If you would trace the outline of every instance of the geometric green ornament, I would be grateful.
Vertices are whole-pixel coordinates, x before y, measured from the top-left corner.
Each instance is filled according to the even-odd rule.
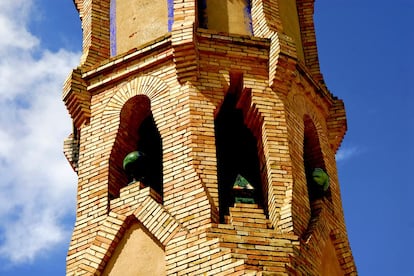
[[[255,203],[254,196],[254,192],[255,188],[249,183],[249,181],[239,174],[238,174],[234,183],[233,188],[233,192],[235,200],[235,203],[248,203],[253,204]]]
[[[239,174],[236,177],[236,179],[233,186],[233,189],[243,189],[254,190],[254,188],[249,182],[249,181]]]

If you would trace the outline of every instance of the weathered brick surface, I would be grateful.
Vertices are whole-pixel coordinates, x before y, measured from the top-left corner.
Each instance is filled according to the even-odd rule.
[[[295,41],[283,32],[277,1],[252,0],[252,12],[254,36],[227,34],[197,28],[197,12],[195,1],[184,0],[174,1],[174,22],[172,32],[151,42],[109,59],[109,1],[76,0],[75,4],[81,15],[84,37],[84,52],[80,67],[72,72],[65,85],[63,98],[75,124],[76,140],[71,136],[65,142],[65,153],[71,163],[77,165],[78,189],[76,221],[67,258],[67,275],[101,275],[125,232],[133,221],[138,221],[158,244],[165,250],[166,275],[319,275],[324,245],[330,242],[334,245],[337,259],[345,275],[355,275],[356,271],[346,233],[335,161],[335,154],[346,131],[346,118],[342,101],[334,97],[322,84],[316,52],[313,22],[313,1],[297,1],[306,61],[298,60]],[[219,221],[219,195],[215,138],[215,119],[225,98],[230,93],[237,95],[237,108],[242,111],[244,123],[256,139],[264,199],[260,204],[237,204],[231,208],[224,224]],[[122,160],[127,153],[135,149],[139,136],[137,131],[143,119],[151,113],[162,140],[163,188],[161,194],[139,182],[127,186],[128,180],[122,168]],[[328,196],[316,201],[310,201],[305,170],[305,137],[311,138],[319,161],[330,176],[331,184]]]

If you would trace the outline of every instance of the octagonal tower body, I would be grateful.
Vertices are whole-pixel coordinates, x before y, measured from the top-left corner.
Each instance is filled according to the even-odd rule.
[[[64,86],[63,99],[73,120],[74,131],[64,142],[65,155],[78,175],[78,188],[76,221],[67,258],[67,275],[357,275],[346,232],[335,160],[335,155],[346,131],[346,120],[343,102],[331,94],[325,86],[319,68],[313,20],[313,0],[224,0],[73,0],[81,18],[83,34],[83,53],[80,64],[69,76]],[[124,157],[136,149],[146,155],[145,175],[133,184],[122,167]],[[318,167],[329,176],[329,188],[321,194],[315,187],[311,172]],[[254,187],[253,193],[247,201],[236,200],[235,179],[243,179],[243,187]]]

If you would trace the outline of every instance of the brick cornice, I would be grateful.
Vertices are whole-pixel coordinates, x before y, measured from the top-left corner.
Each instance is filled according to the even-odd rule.
[[[90,117],[90,108],[91,94],[87,90],[86,84],[82,78],[80,68],[78,68],[73,70],[66,80],[64,84],[63,91],[63,99],[71,117],[72,117],[74,124],[79,129],[83,124],[88,122]]]
[[[93,93],[98,90],[123,80],[140,72],[145,71],[165,63],[172,63],[173,55],[173,50],[171,46],[171,42],[170,35],[166,35],[156,40],[155,39],[151,45],[148,44],[144,45],[140,48],[134,49],[129,52],[104,61],[98,65],[82,74],[82,76],[88,84],[87,90]]]

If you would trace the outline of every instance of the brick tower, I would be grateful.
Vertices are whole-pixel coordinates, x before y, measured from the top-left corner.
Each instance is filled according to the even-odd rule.
[[[346,120],[343,102],[331,94],[325,86],[319,68],[313,20],[314,0],[73,0],[81,18],[83,33],[83,53],[79,67],[73,70],[64,86],[63,99],[73,120],[73,132],[64,142],[65,154],[78,176],[76,221],[67,258],[67,275],[357,275],[346,232],[337,173],[335,155],[346,131]],[[138,151],[139,155],[135,160],[140,174],[134,181],[123,167],[125,156]]]

